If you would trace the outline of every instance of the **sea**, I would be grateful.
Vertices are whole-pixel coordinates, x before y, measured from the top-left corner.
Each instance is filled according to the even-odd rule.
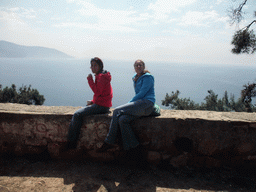
[[[2,88],[15,84],[17,89],[22,86],[27,86],[31,85],[31,87],[38,90],[41,95],[44,95],[45,99],[44,106],[85,106],[87,100],[92,100],[93,94],[87,82],[87,75],[91,73],[90,66],[90,59],[40,59],[0,58],[0,84],[2,84]],[[219,65],[164,62],[145,62],[147,68],[155,78],[156,103],[163,109],[170,109],[161,105],[166,95],[179,90],[180,92],[179,98],[189,98],[197,103],[205,102],[203,101],[208,94],[208,90],[212,90],[222,99],[226,90],[229,95],[233,94],[237,100],[239,97],[244,85],[256,81],[256,66]],[[134,61],[107,60],[103,60],[105,69],[111,72],[112,78],[111,82],[113,89],[113,108],[126,103],[135,95],[134,89],[132,81],[132,77],[135,73],[133,66]]]

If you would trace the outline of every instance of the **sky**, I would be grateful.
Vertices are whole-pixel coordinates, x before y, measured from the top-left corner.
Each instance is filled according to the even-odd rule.
[[[236,55],[231,53],[232,46],[231,43],[232,37],[235,31],[242,28],[250,23],[254,18],[253,13],[256,9],[256,0],[249,0],[243,10],[245,12],[243,21],[238,25],[230,25],[230,19],[228,16],[228,9],[235,7],[243,0],[138,0],[28,0],[0,0],[0,39],[22,45],[31,46],[39,46],[57,49],[76,58],[91,58],[97,56],[103,59],[135,61],[137,59],[141,59],[145,61],[158,62],[193,63],[223,65],[243,65],[256,66],[256,54],[252,55],[248,54]],[[256,24],[251,27],[255,30]]]

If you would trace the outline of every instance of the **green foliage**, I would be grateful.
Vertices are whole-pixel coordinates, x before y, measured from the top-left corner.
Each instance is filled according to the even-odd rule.
[[[173,91],[171,95],[170,96],[167,92],[166,95],[165,100],[162,100],[162,105],[166,106],[170,106],[172,108],[170,109],[185,110],[200,110],[200,106],[193,101],[190,100],[190,98],[181,98],[181,99],[178,97],[180,93],[178,90],[174,93]]]
[[[43,105],[45,99],[43,95],[40,95],[37,89],[32,89],[30,84],[29,87],[25,86],[20,87],[18,91],[17,92],[15,84],[11,84],[13,85],[9,88],[8,86],[3,89],[2,90],[2,86],[0,83],[0,103],[13,103],[26,104],[30,105],[32,104],[39,105]]]
[[[243,87],[245,88],[241,91],[241,100],[244,104],[247,112],[252,112],[254,108],[255,107],[251,104],[252,98],[256,96],[256,92],[255,87],[256,89],[256,83],[249,84],[248,82],[248,85],[244,85]]]
[[[231,44],[235,46],[234,47],[231,51],[235,54],[239,54],[243,53],[252,54],[256,51],[256,40],[255,35],[253,30],[249,31],[249,29],[252,25],[256,23],[256,20],[253,20],[253,21],[241,30],[238,30],[233,36],[233,38]],[[245,5],[246,5],[247,1],[248,0],[243,0],[236,9],[231,9],[230,14],[231,24],[237,23],[237,24],[241,22],[242,21],[244,12],[242,10]],[[256,12],[255,10],[254,15],[256,18]]]
[[[233,39],[231,43],[235,47],[232,49],[232,53],[238,54],[242,53],[253,54],[256,50],[256,37],[253,31],[254,30],[249,31],[246,29],[244,30],[240,30],[235,33],[233,37]]]
[[[241,98],[239,98],[236,102],[233,94],[229,98],[227,91],[225,91],[223,98],[218,98],[218,95],[213,92],[212,90],[208,90],[209,95],[205,96],[205,101],[200,104],[196,103],[188,98],[179,98],[180,91],[179,93],[178,89],[175,93],[173,91],[170,96],[167,92],[165,99],[166,100],[162,100],[162,105],[166,106],[170,106],[171,109],[180,110],[197,110],[218,111],[224,111],[229,112],[227,111],[246,112],[254,112],[256,111],[256,107],[255,106],[251,104],[252,99],[251,98],[256,96],[256,83],[245,85],[244,84],[244,88],[241,92]]]

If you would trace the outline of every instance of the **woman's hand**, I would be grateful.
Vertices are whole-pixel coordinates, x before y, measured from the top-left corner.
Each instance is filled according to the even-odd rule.
[[[87,78],[92,78],[92,74],[88,74]]]
[[[92,105],[94,103],[90,100],[88,101],[87,102],[87,106]]]

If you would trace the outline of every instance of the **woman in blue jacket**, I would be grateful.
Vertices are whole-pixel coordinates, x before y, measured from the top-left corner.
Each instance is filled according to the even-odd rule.
[[[128,150],[131,151],[135,149],[140,147],[139,143],[135,136],[130,123],[134,120],[140,117],[144,116],[148,116],[152,113],[154,106],[155,101],[154,78],[149,72],[145,70],[145,64],[142,60],[138,60],[134,62],[134,67],[136,74],[132,77],[135,91],[135,96],[126,104],[118,107],[114,110],[110,126],[109,132],[106,138],[102,147],[97,150],[98,152],[102,152],[106,151],[114,146],[119,130],[120,130],[122,138],[123,146],[124,150]]]

